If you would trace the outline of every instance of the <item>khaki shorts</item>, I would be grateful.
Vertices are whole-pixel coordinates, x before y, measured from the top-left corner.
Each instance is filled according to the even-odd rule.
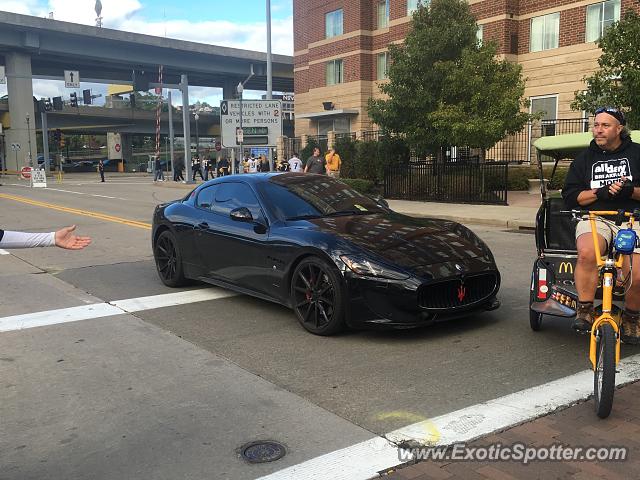
[[[627,228],[625,224],[620,227],[613,225],[609,225],[599,220],[596,220],[596,225],[597,233],[603,237],[608,245],[610,244],[613,238],[613,233],[615,233],[622,228]],[[589,220],[582,220],[576,225],[575,239],[584,234],[588,234],[591,235],[591,226]],[[633,229],[638,235],[640,238],[640,222],[634,222]],[[640,247],[633,250],[635,254],[640,254]]]
[[[339,178],[340,177],[340,173],[339,170],[329,170],[328,175],[335,178]]]

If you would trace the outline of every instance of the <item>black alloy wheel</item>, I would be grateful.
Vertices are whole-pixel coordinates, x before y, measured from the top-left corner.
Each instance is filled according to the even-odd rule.
[[[187,282],[184,276],[181,254],[180,254],[175,237],[171,231],[167,230],[160,234],[156,242],[154,250],[154,256],[159,276],[163,283],[170,287],[179,287],[185,285]]]
[[[612,326],[605,323],[600,326],[597,333],[596,344],[596,367],[594,371],[594,391],[595,409],[598,417],[603,418],[608,417],[611,411],[614,397],[616,368],[615,360],[616,340],[615,333]]]
[[[319,257],[310,257],[302,260],[298,265],[293,273],[291,285],[291,303],[300,324],[311,333],[319,335],[330,335],[340,332],[344,327],[344,290],[337,270]]]

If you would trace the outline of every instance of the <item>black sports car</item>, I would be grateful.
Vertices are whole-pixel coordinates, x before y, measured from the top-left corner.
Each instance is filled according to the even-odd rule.
[[[485,243],[467,228],[455,222],[433,219],[419,219],[392,212],[385,203],[363,195],[338,180],[322,175],[291,173],[267,173],[221,177],[198,186],[183,199],[156,206],[153,219],[152,246],[159,276],[167,286],[178,287],[190,279],[196,279],[292,307],[302,327],[315,334],[328,335],[340,331],[344,326],[383,325],[398,327],[414,327],[497,308],[500,275],[491,252]]]

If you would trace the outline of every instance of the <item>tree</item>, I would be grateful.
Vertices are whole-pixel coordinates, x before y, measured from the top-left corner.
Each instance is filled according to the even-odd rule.
[[[477,25],[467,3],[460,0],[433,0],[428,7],[421,6],[414,12],[411,28],[403,45],[390,45],[389,82],[379,88],[389,99],[369,100],[369,115],[383,131],[403,135],[417,154],[440,153],[443,147],[454,145],[489,148],[508,134],[519,131],[532,117],[522,110],[529,104],[524,97],[524,81],[521,76],[521,66],[495,58],[496,46],[490,43],[479,45],[476,39]]]
[[[640,70],[640,17],[634,10],[628,10],[622,21],[615,23],[606,30],[604,34],[596,43],[602,49],[602,53],[598,60],[599,69],[591,76],[583,78],[587,86],[586,92],[576,91],[574,100],[570,107],[575,110],[582,110],[593,113],[600,106],[614,106],[627,110],[626,116],[628,124],[633,127],[640,127]]]

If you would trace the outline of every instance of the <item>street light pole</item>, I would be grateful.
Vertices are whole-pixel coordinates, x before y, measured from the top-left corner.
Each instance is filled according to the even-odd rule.
[[[195,112],[194,116],[195,120],[196,134],[196,156],[197,156],[199,161],[200,161],[199,148],[199,137],[198,124],[199,116],[197,112]]]
[[[239,96],[240,126],[240,131],[244,130],[243,129],[243,115],[242,104],[243,86],[240,82],[237,87],[237,92]],[[240,154],[239,161],[240,161],[239,168],[239,173],[244,173],[243,168],[244,164],[243,162],[244,158],[243,147],[243,133],[239,143],[240,150]]]
[[[28,136],[29,156],[29,166],[33,167],[32,152],[32,147],[30,133],[30,116],[27,112],[26,116],[26,120],[28,132]]]

